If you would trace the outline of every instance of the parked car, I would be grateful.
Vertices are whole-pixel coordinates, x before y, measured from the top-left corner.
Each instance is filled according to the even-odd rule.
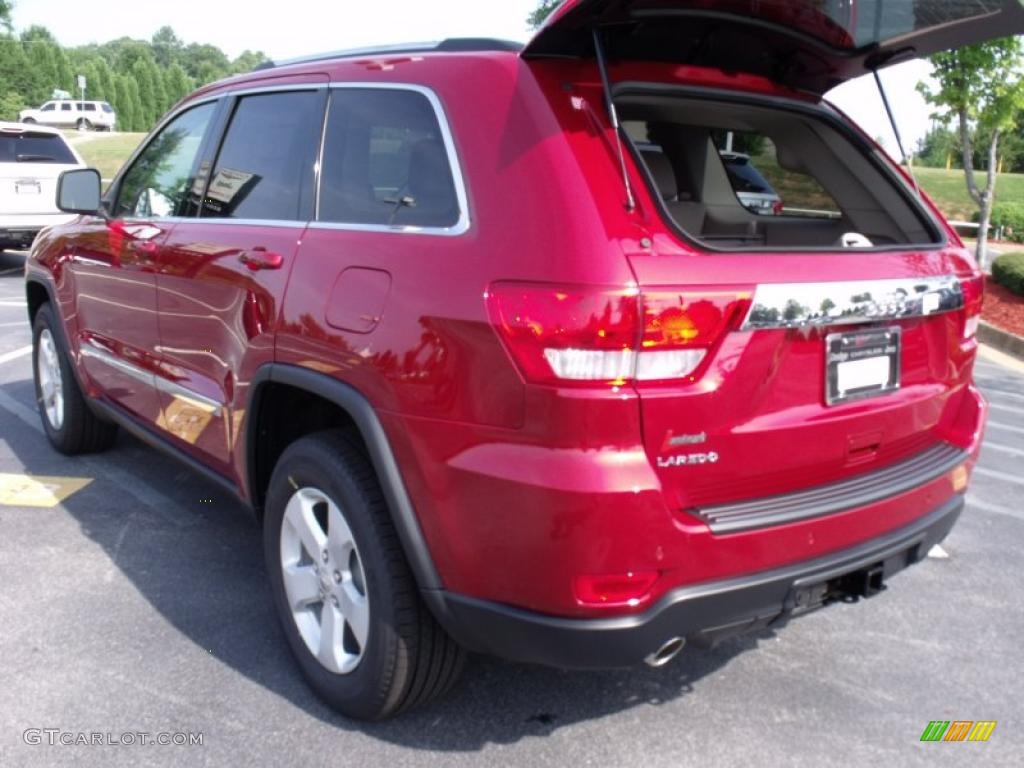
[[[378,719],[427,701],[452,685],[466,649],[558,667],[662,666],[685,646],[781,622],[823,604],[873,595],[945,537],[959,515],[982,438],[987,406],[972,379],[983,282],[971,252],[896,164],[821,97],[831,86],[898,57],[1024,30],[1022,6],[946,4],[919,18],[884,0],[852,35],[821,15],[816,2],[774,3],[646,3],[569,0],[526,47],[483,39],[330,55],[277,64],[203,88],[174,108],[129,160],[102,199],[96,171],[64,173],[59,204],[81,217],[40,237],[25,269],[37,391],[44,429],[56,450],[70,454],[101,450],[113,442],[117,426],[166,451],[249,502],[261,522],[272,597],[297,663],[319,696],[349,716]],[[733,194],[711,134],[740,125],[773,138],[781,165],[818,178],[843,210],[838,220],[755,216]],[[647,159],[615,122],[629,121],[664,151]]]
[[[62,213],[57,207],[55,197],[58,178],[63,171],[85,167],[81,158],[56,129],[5,122],[0,122],[0,248],[27,248],[43,228],[51,225],[65,223],[75,219],[73,214]]]
[[[762,215],[780,215],[783,211],[783,201],[776,191],[752,163],[750,156],[742,153],[722,151],[720,155],[730,182],[741,204],[750,212]]]
[[[38,124],[64,128],[76,128],[83,131],[94,130],[113,131],[116,125],[116,114],[110,103],[103,101],[53,100],[45,103],[37,109],[24,109],[19,114],[19,121],[28,124]]]

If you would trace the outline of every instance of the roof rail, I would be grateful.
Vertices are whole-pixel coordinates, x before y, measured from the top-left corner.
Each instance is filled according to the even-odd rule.
[[[317,54],[278,61],[268,60],[254,68],[254,72],[285,66],[337,59],[383,55],[394,55],[420,53],[451,52],[456,53],[483,52],[519,52],[524,48],[521,43],[507,40],[486,38],[451,38],[440,41],[413,43],[342,50]]]

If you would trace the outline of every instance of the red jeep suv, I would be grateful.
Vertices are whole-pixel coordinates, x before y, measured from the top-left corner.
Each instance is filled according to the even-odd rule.
[[[518,661],[579,668],[666,663],[684,646],[771,624],[838,599],[871,595],[945,536],[959,515],[987,409],[971,379],[983,279],[969,252],[907,174],[821,95],[837,83],[897,60],[1024,29],[1020,2],[841,2],[576,0],[564,3],[528,46],[478,39],[340,53],[281,63],[205,87],[173,108],[100,197],[99,174],[83,169],[63,174],[58,204],[79,217],[40,235],[26,267],[37,395],[46,432],[56,449],[68,455],[107,448],[118,426],[177,457],[246,500],[263,526],[269,580],[288,642],[313,689],[348,716],[377,719],[427,701],[452,685],[467,649]],[[741,152],[782,198],[781,205],[748,208],[722,159]]]

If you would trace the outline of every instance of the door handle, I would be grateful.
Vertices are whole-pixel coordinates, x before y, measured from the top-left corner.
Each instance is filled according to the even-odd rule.
[[[158,249],[158,245],[156,242],[145,240],[136,240],[128,242],[127,247],[130,251],[147,255],[154,255]]]
[[[244,251],[238,256],[239,261],[252,271],[269,270],[281,269],[284,259],[279,253],[270,252],[263,248],[255,248],[248,251]]]

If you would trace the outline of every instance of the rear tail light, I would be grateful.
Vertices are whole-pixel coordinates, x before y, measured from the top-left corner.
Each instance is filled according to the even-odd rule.
[[[965,340],[973,338],[976,334],[980,323],[983,303],[984,285],[984,277],[980,275],[961,282],[964,300],[964,327],[963,336]]]
[[[674,381],[693,376],[709,353],[729,331],[737,327],[749,306],[750,290],[658,289],[641,293],[636,287],[621,289],[552,286],[543,284],[497,283],[485,294],[490,318],[524,376],[535,383],[570,385],[621,385],[631,381],[649,382]]]
[[[773,214],[776,215],[781,215],[784,211],[784,203],[781,199],[774,202],[772,206]]]

